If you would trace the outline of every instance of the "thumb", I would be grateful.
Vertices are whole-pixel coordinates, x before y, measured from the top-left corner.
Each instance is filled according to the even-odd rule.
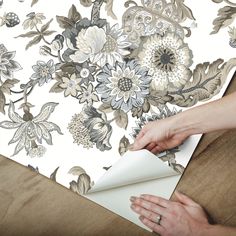
[[[179,191],[175,191],[175,195],[178,201],[183,204],[189,206],[194,206],[192,207],[200,206],[200,205],[184,194],[180,193]]]
[[[132,150],[138,150],[142,149],[150,143],[151,141],[150,137],[146,134],[144,136],[140,138],[135,140]]]

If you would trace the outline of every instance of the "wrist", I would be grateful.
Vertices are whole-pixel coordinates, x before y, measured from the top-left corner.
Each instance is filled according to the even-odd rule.
[[[198,119],[198,118],[191,114],[191,110],[187,110],[187,111],[182,112],[170,118],[169,123],[170,121],[170,134],[173,135],[179,135],[179,134],[183,135],[187,137],[192,135],[197,134],[203,133],[203,128],[202,130],[203,125],[201,123]]]

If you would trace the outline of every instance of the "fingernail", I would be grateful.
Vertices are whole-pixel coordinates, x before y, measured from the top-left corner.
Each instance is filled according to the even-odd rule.
[[[133,203],[136,199],[136,197],[132,196],[130,198],[131,203],[132,201]]]
[[[142,222],[144,220],[144,216],[140,216],[139,218]]]
[[[133,204],[132,203],[130,207],[133,211],[135,209],[135,205]]]

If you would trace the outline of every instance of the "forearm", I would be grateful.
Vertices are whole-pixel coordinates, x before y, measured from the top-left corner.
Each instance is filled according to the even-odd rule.
[[[215,101],[199,106],[180,113],[171,119],[173,130],[171,131],[175,134],[184,132],[188,135],[203,133],[207,133],[213,131],[225,129],[229,129],[236,128],[236,92],[234,93],[216,101]]]

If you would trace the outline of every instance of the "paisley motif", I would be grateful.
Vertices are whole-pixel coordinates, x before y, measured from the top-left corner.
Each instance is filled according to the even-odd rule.
[[[185,33],[183,28],[180,24],[181,20],[177,13],[177,9],[174,3],[168,3],[164,0],[142,0],[142,6],[135,5],[128,8],[123,15],[122,22],[125,33],[128,35],[129,39],[132,43],[133,48],[137,48],[140,43],[140,37],[145,36],[151,35],[157,33],[163,35],[166,31],[177,34],[183,39],[185,37]]]

